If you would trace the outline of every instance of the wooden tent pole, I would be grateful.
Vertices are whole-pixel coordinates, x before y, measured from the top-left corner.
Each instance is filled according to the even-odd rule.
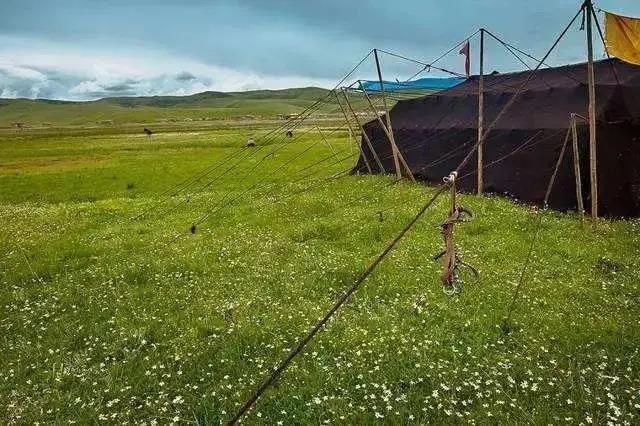
[[[368,160],[361,145],[355,138],[355,134],[352,129],[351,124],[345,111],[340,101],[336,91],[334,92],[336,99],[346,121],[347,127],[349,132],[350,138],[359,148],[369,174],[372,174],[372,170]]]
[[[481,143],[483,134],[484,114],[484,35],[485,31],[483,27],[480,30],[480,54],[479,73],[478,118],[478,139],[477,164],[477,194],[480,195],[483,193],[484,183],[483,175],[484,163],[483,159],[484,155],[484,144]]]
[[[374,55],[377,72],[380,85],[380,92],[382,96],[385,113],[387,132],[389,138],[392,146],[392,151],[394,159],[394,163],[396,170],[396,175],[397,179],[402,179],[402,172],[400,166],[400,159],[401,155],[396,144],[395,140],[385,93],[384,86],[378,53],[378,49],[374,49]],[[402,161],[411,180],[415,181],[415,180],[411,171],[404,160],[403,158]]]
[[[365,95],[365,97],[372,111],[373,111],[380,126],[389,140],[393,150],[395,146],[395,151],[398,155],[398,158],[404,167],[411,180],[415,182],[415,179],[413,175],[404,158],[397,148],[395,143],[390,142],[394,139],[392,135],[387,128],[378,114],[366,90],[362,85],[361,89]]]
[[[577,127],[575,114],[571,114],[570,127],[571,125],[572,139],[573,160],[575,180],[576,194],[578,212],[582,218],[584,215],[584,207],[582,195],[582,187],[581,178],[580,163],[578,145]]]
[[[360,121],[349,100],[345,90],[341,89],[344,98],[348,108],[353,116],[358,126],[361,130],[366,143],[370,150],[379,168],[379,170],[386,175],[386,171],[375,150],[374,149],[370,139]]]
[[[595,75],[594,77],[593,54],[592,29],[592,20],[593,6],[591,0],[585,0],[586,18],[588,61],[588,85],[589,103],[588,107],[589,141],[590,171],[591,210],[591,216],[594,220],[598,218],[598,192],[597,169],[596,123]]]

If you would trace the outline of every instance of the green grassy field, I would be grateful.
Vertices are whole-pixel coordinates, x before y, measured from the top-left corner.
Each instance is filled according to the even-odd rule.
[[[247,138],[261,133],[255,126],[221,126],[215,129],[174,127],[148,138],[126,130],[6,131],[0,138],[0,423],[217,423],[229,418],[266,374],[356,278],[434,191],[428,187],[405,183],[390,185],[390,177],[353,176],[325,179],[352,166],[356,152],[344,132],[325,128],[330,147],[314,131],[239,152]],[[458,298],[444,295],[439,280],[440,264],[431,259],[442,247],[438,225],[446,216],[447,200],[442,197],[268,393],[244,421],[254,424],[478,423],[482,424],[639,423],[640,221],[601,221],[595,228],[566,213],[543,212],[542,230],[508,336],[499,328],[518,280],[538,213],[499,197],[462,196],[462,203],[475,211],[476,220],[458,227],[457,242],[465,260],[480,269],[480,282],[468,282]],[[222,159],[221,166],[177,195],[165,190]],[[202,218],[194,234],[188,228]]]

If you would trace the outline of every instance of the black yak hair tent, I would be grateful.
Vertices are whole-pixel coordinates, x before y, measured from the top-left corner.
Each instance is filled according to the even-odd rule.
[[[540,69],[531,79],[512,106],[489,133],[484,145],[484,191],[504,195],[533,204],[540,204],[544,198],[546,187],[555,168],[570,125],[570,114],[577,114],[578,148],[582,181],[581,191],[588,211],[590,193],[589,166],[587,64],[577,64],[559,67]],[[599,209],[601,214],[612,217],[640,217],[640,67],[614,59],[594,62],[595,72]],[[426,96],[398,102],[389,112],[396,143],[415,177],[426,182],[437,184],[454,169],[477,141],[478,115],[478,76],[473,76],[457,86]],[[515,92],[530,75],[530,71],[503,74],[484,75],[484,123],[491,123]],[[572,145],[569,141],[549,201],[549,207],[562,211],[576,210],[577,201]],[[378,121],[374,120],[363,126],[376,153],[387,171],[394,169],[391,145]],[[461,170],[458,184],[461,191],[472,192],[476,190],[476,163],[471,161]],[[374,173],[379,172],[367,143],[361,143],[361,154],[354,172],[367,173],[362,155],[367,156]]]

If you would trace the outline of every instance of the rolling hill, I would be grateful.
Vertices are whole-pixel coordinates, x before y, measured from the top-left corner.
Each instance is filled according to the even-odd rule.
[[[0,99],[0,127],[11,127],[16,123],[23,123],[25,127],[37,127],[79,125],[99,125],[180,121],[200,121],[234,119],[272,119],[282,115],[298,113],[329,92],[325,89],[312,87],[277,90],[261,90],[241,92],[204,92],[187,96],[163,96],[106,98],[93,101],[80,102],[38,99]],[[334,108],[329,106],[322,111],[328,112]]]

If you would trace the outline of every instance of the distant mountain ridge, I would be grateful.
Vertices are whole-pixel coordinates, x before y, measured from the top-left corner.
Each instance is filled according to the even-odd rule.
[[[0,106],[15,101],[29,101],[63,105],[68,104],[113,103],[125,106],[139,105],[156,106],[172,106],[180,104],[184,104],[195,103],[199,104],[208,100],[224,98],[257,99],[307,99],[310,97],[319,97],[327,93],[328,89],[316,87],[304,87],[300,88],[274,89],[262,89],[243,91],[224,92],[218,91],[206,91],[188,95],[166,95],[132,96],[107,97],[94,100],[81,101],[40,98],[0,98]]]
[[[274,118],[282,115],[298,113],[329,92],[326,88],[304,87],[275,90],[257,90],[238,92],[223,92],[209,91],[183,96],[154,96],[114,97],[88,101],[74,101],[43,99],[12,99],[0,98],[0,127],[7,127],[23,122],[26,127],[44,125],[70,125],[112,122],[117,124],[162,121],[201,120],[215,120],[245,117]]]

